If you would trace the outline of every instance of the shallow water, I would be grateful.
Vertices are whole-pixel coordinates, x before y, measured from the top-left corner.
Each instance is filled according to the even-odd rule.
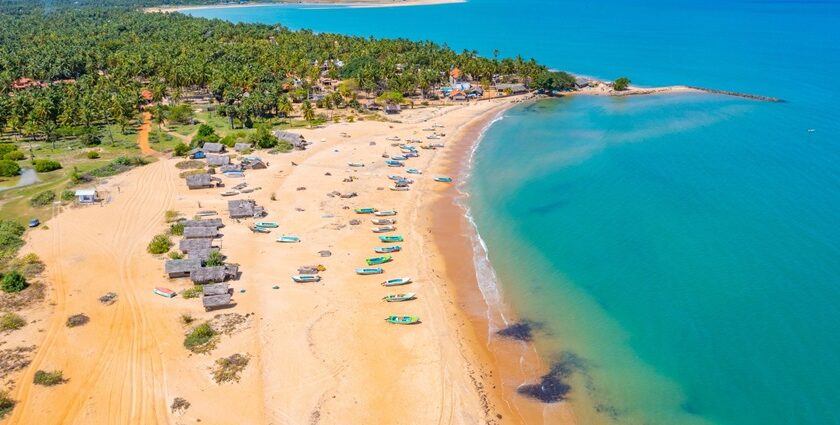
[[[643,424],[839,424],[840,372],[838,326],[840,319],[840,135],[837,77],[840,73],[840,6],[837,2],[757,1],[606,1],[602,2],[473,0],[465,4],[374,9],[271,7],[193,11],[195,15],[362,35],[432,39],[459,49],[469,47],[489,56],[497,48],[503,56],[521,53],[558,68],[609,79],[625,74],[640,85],[687,84],[780,97],[788,102],[776,104],[712,95],[681,95],[620,98],[574,97],[519,106],[490,128],[475,155],[469,198],[478,228],[486,243],[504,296],[525,318],[545,323],[534,339],[543,354],[573,365],[570,396],[585,424],[601,419]]]

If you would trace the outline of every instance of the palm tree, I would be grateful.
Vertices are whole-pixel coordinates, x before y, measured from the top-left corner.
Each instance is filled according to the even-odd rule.
[[[302,107],[302,112],[304,119],[309,123],[310,127],[315,118],[315,114],[311,104],[308,100],[304,100]]]

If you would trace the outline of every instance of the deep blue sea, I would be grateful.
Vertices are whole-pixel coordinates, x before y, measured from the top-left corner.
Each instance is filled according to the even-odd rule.
[[[522,317],[545,323],[535,342],[546,358],[577,358],[571,397],[584,423],[611,422],[633,424],[840,424],[840,1],[626,1],[472,0],[466,3],[436,6],[364,9],[282,6],[190,11],[192,15],[241,21],[274,23],[325,32],[435,40],[455,48],[531,57],[554,68],[610,79],[626,74],[638,85],[688,84],[785,98],[778,104],[711,95],[668,95],[628,98],[579,97],[548,100],[514,108],[489,129],[477,151],[469,184],[470,206],[506,299]]]

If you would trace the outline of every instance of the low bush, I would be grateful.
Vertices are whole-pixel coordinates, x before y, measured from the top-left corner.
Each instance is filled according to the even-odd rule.
[[[191,150],[189,145],[183,143],[179,143],[174,146],[173,150],[173,154],[176,156],[184,156]]]
[[[169,258],[175,260],[182,259],[184,258],[183,254],[179,251],[175,250],[171,251],[170,251],[168,255]]]
[[[96,159],[100,158],[100,154],[96,151],[89,151],[86,153],[86,157],[89,159]]]
[[[56,198],[56,194],[51,191],[45,191],[37,194],[30,199],[30,205],[33,207],[43,207],[48,205],[52,203]]]
[[[37,159],[32,161],[32,165],[36,172],[48,172],[60,169],[62,168],[61,164],[57,161],[52,160],[48,159]]]
[[[7,160],[13,161],[17,161],[25,159],[25,154],[19,150],[15,150],[15,151],[10,152],[3,155],[2,159]]]
[[[181,293],[182,298],[187,299],[192,299],[197,298],[202,294],[203,290],[202,286],[198,285],[197,285],[185,290]]]
[[[205,262],[205,266],[212,267],[224,265],[224,258],[219,251],[211,251],[208,256]]]
[[[181,213],[175,210],[167,210],[165,213],[165,220],[168,224],[174,221],[179,218],[180,214]]]
[[[182,313],[179,318],[181,324],[186,325],[192,324],[195,320],[195,318],[189,313]]]
[[[208,323],[204,323],[199,325],[186,335],[184,342],[184,347],[193,352],[205,352],[212,348],[212,342],[214,337],[216,336],[216,332],[212,329]]]
[[[224,357],[216,360],[216,366],[212,373],[213,373],[214,381],[220,384],[224,382],[239,382],[241,372],[245,369],[249,362],[249,356],[237,353],[228,357]]]
[[[63,372],[59,370],[53,371],[49,371],[37,370],[34,376],[33,382],[38,385],[47,386],[52,386],[60,384],[64,382]]]
[[[167,235],[163,234],[159,234],[154,237],[147,247],[147,251],[152,254],[163,254],[169,251],[172,245],[172,241]]]
[[[21,169],[19,165],[15,161],[4,159],[0,160],[0,177],[11,177],[19,175]]]
[[[25,319],[21,316],[13,312],[9,312],[4,314],[0,316],[0,332],[4,331],[8,331],[15,330],[19,329],[26,325]]]
[[[0,391],[0,419],[2,419],[13,409],[15,405],[15,401],[10,397],[7,391]]]
[[[61,200],[66,202],[73,201],[75,197],[75,192],[72,190],[67,189],[67,190],[62,191],[61,196]]]
[[[173,223],[170,227],[169,232],[171,235],[178,236],[182,236],[184,232],[184,224],[182,223]]]
[[[0,281],[0,289],[7,293],[14,293],[19,292],[25,289],[28,285],[27,281],[23,275],[17,271],[10,271],[3,276],[2,281]]]
[[[89,174],[96,177],[108,177],[122,173],[138,166],[146,165],[148,161],[140,157],[128,157],[123,156],[116,158],[106,165],[102,167],[90,171]]]
[[[41,274],[45,268],[44,262],[33,252],[12,260],[10,269],[16,270],[22,274],[26,278],[32,278]]]

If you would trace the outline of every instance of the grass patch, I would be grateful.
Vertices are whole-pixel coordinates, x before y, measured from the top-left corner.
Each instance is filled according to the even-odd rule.
[[[169,232],[171,235],[178,236],[182,236],[184,232],[185,227],[183,223],[173,223],[170,227]]]
[[[21,328],[26,325],[25,319],[21,316],[12,312],[3,314],[0,318],[0,332],[5,331],[17,330]]]
[[[197,169],[204,168],[205,162],[198,160],[184,160],[186,161],[181,161],[175,164],[176,168],[185,170],[190,169]]]
[[[52,386],[60,384],[65,382],[63,376],[63,372],[59,370],[53,371],[49,371],[37,370],[34,376],[33,383],[44,386]]]
[[[180,216],[180,212],[175,210],[167,210],[165,213],[165,219],[166,223],[170,223],[176,221]]]
[[[200,285],[196,285],[191,288],[184,290],[181,294],[182,298],[187,299],[192,299],[197,298],[201,295],[203,291],[203,287]]]
[[[47,190],[47,191],[41,192],[32,197],[30,201],[30,206],[38,208],[47,206],[51,204],[56,198],[55,192]]]
[[[0,419],[4,418],[7,414],[11,412],[15,405],[15,401],[10,397],[7,391],[0,391]]]
[[[250,356],[237,353],[227,357],[218,358],[215,363],[216,367],[212,371],[214,381],[219,384],[226,382],[239,382],[241,372],[245,369],[249,362]]]
[[[196,320],[192,314],[188,313],[182,313],[179,318],[180,323],[185,326],[188,325],[192,324]]]
[[[210,326],[208,323],[204,323],[199,325],[186,335],[184,342],[184,347],[195,353],[204,353],[208,352],[214,348],[214,338],[217,334]]]

